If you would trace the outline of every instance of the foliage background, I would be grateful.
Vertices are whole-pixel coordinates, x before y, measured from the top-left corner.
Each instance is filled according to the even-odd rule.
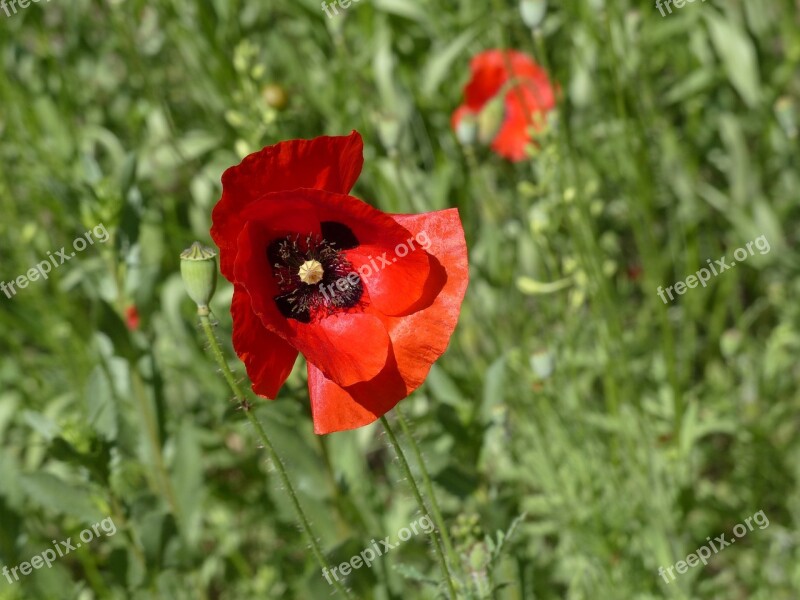
[[[797,106],[800,101],[800,6],[791,0],[695,2],[664,17],[648,1],[576,0],[553,3],[536,33],[524,26],[515,2],[363,0],[329,20],[315,0],[54,0],[0,16],[0,279],[9,281],[99,222],[113,235],[0,305],[0,565],[14,566],[108,515],[119,530],[12,585],[0,577],[0,598],[325,598],[331,593],[295,524],[286,496],[209,360],[178,274],[178,253],[196,239],[209,243],[210,211],[220,194],[219,174],[246,154],[279,140],[360,130],[365,140],[365,167],[354,193],[388,212],[421,212],[457,205],[465,222],[473,273],[460,325],[425,386],[402,404],[434,476],[441,504],[465,557],[456,569],[467,595],[509,599],[592,598],[723,598],[788,599],[800,597],[800,418]],[[324,437],[313,436],[303,368],[297,367],[278,401],[258,403],[258,410],[289,468],[323,546],[335,565],[419,517],[379,425]],[[561,85],[562,105],[530,161],[512,165],[480,148],[461,149],[448,125],[474,53],[493,47],[514,47],[535,56]],[[438,575],[428,542],[420,535],[348,579],[357,598],[434,598]],[[772,247],[665,306],[655,288],[670,285],[763,234]],[[667,586],[657,573],[761,509],[771,521]],[[244,374],[230,347],[230,285],[222,281],[214,303],[218,334],[239,374]],[[489,568],[488,543],[524,515]],[[284,111],[268,106],[266,85],[281,85],[289,99]],[[123,317],[131,305],[142,315],[138,330],[128,330]]]

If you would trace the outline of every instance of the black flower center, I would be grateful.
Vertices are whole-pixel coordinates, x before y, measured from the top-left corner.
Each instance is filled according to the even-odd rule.
[[[341,251],[358,246],[358,241],[352,231],[344,224],[324,221],[321,225],[321,235],[311,234],[294,234],[272,240],[266,251],[273,273],[281,292],[273,298],[279,310],[286,317],[307,323],[319,315],[328,315],[339,309],[346,309],[356,305],[362,297],[363,289],[361,278]]]

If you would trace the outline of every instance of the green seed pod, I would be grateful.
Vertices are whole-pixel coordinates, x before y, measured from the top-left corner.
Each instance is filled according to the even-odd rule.
[[[181,274],[187,293],[198,306],[198,314],[205,315],[209,314],[208,305],[215,292],[217,275],[216,252],[210,248],[202,246],[199,242],[194,242],[191,247],[183,251],[180,256],[181,260]]]
[[[262,90],[262,97],[268,106],[279,111],[285,109],[288,104],[289,100],[288,94],[282,86],[273,83],[265,86]]]
[[[484,106],[478,116],[478,140],[481,144],[486,145],[490,144],[500,129],[505,116],[505,97],[506,87],[504,87],[497,95]]]
[[[532,29],[537,28],[543,20],[547,10],[547,0],[521,0],[520,5],[520,11],[522,19],[526,26]]]
[[[465,115],[459,122],[456,127],[456,137],[461,145],[466,146],[471,146],[475,140],[477,132],[477,123],[475,117],[471,115]]]

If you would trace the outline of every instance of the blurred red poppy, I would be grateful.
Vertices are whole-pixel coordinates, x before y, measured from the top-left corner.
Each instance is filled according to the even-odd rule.
[[[125,309],[125,321],[127,328],[131,331],[137,330],[139,326],[140,322],[140,316],[137,309],[135,305],[131,305]]]
[[[273,399],[291,371],[299,351],[305,356],[315,432],[320,434],[359,427],[375,421],[422,384],[435,360],[445,351],[456,324],[468,281],[467,253],[462,225],[456,208],[417,215],[389,215],[348,194],[360,173],[363,163],[361,135],[354,131],[348,136],[286,141],[263,149],[222,174],[223,194],[213,211],[211,235],[219,247],[221,273],[235,285],[232,306],[234,348],[246,366],[255,393]]]
[[[470,66],[472,77],[464,89],[465,102],[453,113],[451,121],[453,129],[457,130],[464,119],[473,119],[479,128],[479,133],[485,143],[491,142],[491,148],[500,155],[514,161],[524,160],[526,147],[531,141],[529,128],[542,129],[546,113],[555,107],[555,96],[554,89],[545,72],[533,59],[518,51],[488,50],[473,57]]]

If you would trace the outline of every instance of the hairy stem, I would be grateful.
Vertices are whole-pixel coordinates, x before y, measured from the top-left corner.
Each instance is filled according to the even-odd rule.
[[[199,313],[199,318],[213,355],[236,399],[248,419],[256,431],[261,442],[271,459],[294,508],[302,529],[310,543],[312,551],[320,566],[326,572],[330,570],[330,566],[327,561],[312,530],[309,520],[301,506],[284,465],[271,442],[259,419],[254,415],[250,405],[226,361],[212,329],[208,314]],[[346,598],[353,600],[353,597],[341,583],[334,577],[331,581],[332,585]]]
[[[444,546],[451,564],[454,565],[458,564],[457,557],[440,509],[429,473],[427,469],[420,449],[411,432],[407,422],[397,406],[395,411],[402,430],[408,440],[419,466],[425,490],[431,504],[432,516],[441,535]]]
[[[401,469],[411,488],[420,509],[426,516],[429,512],[418,487],[414,479],[404,453],[394,433],[385,416],[381,416],[380,420],[386,432],[392,446],[399,460]],[[429,534],[433,543],[436,556],[440,564],[441,570],[448,588],[448,595],[453,600],[457,598],[455,588],[439,538],[434,530]]]

